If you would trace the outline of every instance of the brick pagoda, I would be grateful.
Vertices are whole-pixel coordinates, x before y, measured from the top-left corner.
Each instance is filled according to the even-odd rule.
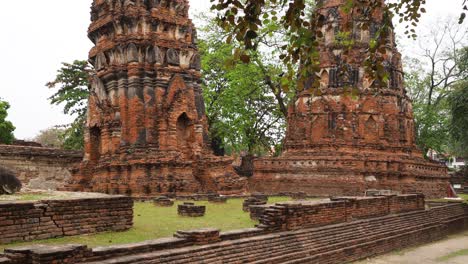
[[[116,1],[94,0],[91,13],[92,24],[89,29],[89,37],[95,45],[88,56],[96,71],[91,81],[92,91],[90,98],[87,125],[85,136],[85,156],[79,170],[75,171],[73,180],[66,189],[77,191],[91,191],[139,196],[166,193],[207,193],[216,192],[226,194],[243,192],[245,181],[233,172],[232,159],[213,156],[209,145],[208,130],[200,79],[200,58],[197,48],[196,30],[188,16],[189,5],[187,0],[148,1],[138,0],[122,0]]]
[[[347,0],[326,0],[319,3],[317,18],[322,27],[323,36],[319,41],[320,67],[320,89],[307,89],[297,94],[295,101],[289,108],[288,125],[284,154],[278,158],[267,158],[259,159],[254,162],[255,171],[250,183],[250,190],[269,193],[301,191],[316,195],[362,195],[368,188],[387,189],[403,192],[421,192],[430,197],[442,197],[446,195],[448,184],[447,168],[443,165],[425,160],[422,153],[415,145],[415,129],[412,104],[404,88],[401,54],[397,51],[393,31],[389,35],[383,48],[379,50],[379,56],[384,59],[383,65],[388,76],[388,83],[380,82],[366,73],[364,62],[367,56],[370,40],[375,37],[383,22],[384,17],[383,6],[373,9],[369,8],[367,1],[353,1],[354,7],[348,12],[343,11]],[[340,41],[339,37],[344,37],[348,41]]]

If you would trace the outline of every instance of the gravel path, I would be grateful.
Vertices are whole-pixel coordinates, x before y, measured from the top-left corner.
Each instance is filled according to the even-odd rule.
[[[468,231],[459,235],[449,237],[448,239],[437,242],[419,247],[405,250],[398,252],[385,255],[378,257],[355,263],[356,264],[431,264],[468,264]],[[447,256],[451,254],[455,254],[458,252],[458,256],[454,256],[447,259]]]

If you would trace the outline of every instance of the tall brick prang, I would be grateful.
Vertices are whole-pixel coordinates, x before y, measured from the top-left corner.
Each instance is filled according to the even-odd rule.
[[[317,18],[323,36],[319,36],[320,78],[320,87],[312,89],[313,78],[305,84],[305,90],[297,94],[296,98],[289,108],[288,125],[284,154],[279,158],[265,158],[254,161],[255,172],[250,184],[251,190],[270,193],[301,191],[316,195],[362,195],[367,188],[388,189],[405,193],[422,192],[428,197],[442,197],[446,195],[448,184],[447,168],[437,163],[424,160],[422,152],[415,146],[415,128],[412,104],[404,88],[401,56],[396,47],[393,29],[385,39],[386,44],[378,49],[378,56],[383,59],[383,69],[386,73],[386,82],[373,77],[366,69],[366,58],[370,55],[369,48],[382,27],[385,17],[383,0],[378,8],[370,8],[370,1],[325,0],[318,3]]]
[[[91,79],[92,93],[90,97],[85,142],[85,157],[80,169],[75,172],[69,190],[125,194],[137,196],[166,193],[179,193],[216,192],[227,194],[242,192],[245,181],[236,175],[231,165],[232,159],[213,156],[209,143],[208,129],[200,78],[200,56],[198,52],[196,31],[188,15],[189,5],[187,0],[148,1],[138,0],[113,1],[95,0],[92,5],[91,17],[92,21],[88,34],[95,45],[88,56],[97,73]]]

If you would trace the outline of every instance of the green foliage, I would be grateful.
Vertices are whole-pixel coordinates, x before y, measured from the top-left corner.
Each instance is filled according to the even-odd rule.
[[[278,56],[288,70],[283,77],[283,89],[287,90],[293,88],[286,85],[299,78],[299,83],[303,82],[307,76],[312,76],[319,71],[318,58],[318,40],[324,36],[321,30],[322,24],[311,10],[324,1],[304,0],[247,0],[243,1],[233,0],[209,0],[213,3],[212,10],[218,11],[218,21],[220,26],[229,33],[227,44],[234,40],[242,44],[239,54],[243,62],[251,62],[249,50],[258,50],[258,39],[270,21],[278,22],[287,40],[281,47],[282,53]],[[373,45],[369,48],[370,54],[366,59],[366,71],[373,77],[385,82],[385,76],[383,66],[383,56],[379,55],[384,48],[387,37],[390,31],[392,16],[399,16],[400,22],[406,24],[406,35],[410,38],[416,38],[415,28],[419,22],[422,14],[426,12],[424,7],[426,0],[400,0],[389,3],[384,9],[384,20]],[[372,9],[381,8],[383,0],[353,1],[349,0],[342,10],[349,13],[354,8],[364,4]],[[319,88],[319,80],[317,79],[312,88]],[[361,26],[365,28],[370,26],[369,22],[363,22]],[[464,0],[462,8],[467,11],[466,0]],[[462,23],[465,17],[464,10],[459,22]],[[301,90],[302,86],[298,86],[297,89]],[[299,63],[301,67],[297,68]]]
[[[457,155],[461,153],[460,149],[464,148],[462,133],[458,132],[464,117],[467,113],[462,104],[458,100],[463,101],[463,92],[461,88],[468,82],[468,49],[465,45],[468,32],[466,28],[449,19],[443,23],[438,24],[431,28],[429,35],[422,37],[421,41],[426,44],[421,49],[422,56],[406,60],[405,81],[410,96],[413,101],[413,107],[416,124],[417,144],[425,153],[430,149],[446,154]]]
[[[430,148],[440,153],[446,153],[450,145],[450,140],[448,127],[449,121],[449,111],[448,104],[446,99],[442,99],[437,103],[428,104],[429,90],[431,79],[431,74],[427,73],[422,67],[423,63],[417,59],[408,60],[407,70],[405,77],[405,82],[411,98],[413,101],[413,108],[415,120],[416,143],[425,154]]]
[[[8,109],[10,108],[10,104],[7,102],[0,99],[0,144],[10,144],[13,142],[14,138],[13,132],[15,128],[11,122],[7,120],[6,119],[8,115]]]
[[[65,130],[62,128],[57,127],[53,127],[40,131],[39,133],[34,139],[35,142],[39,143],[44,146],[54,148],[62,148],[63,146],[63,135]]]
[[[449,97],[451,117],[450,122],[450,133],[455,143],[453,144],[456,146],[455,151],[458,154],[463,157],[468,158],[468,81],[463,81],[465,82],[460,83],[453,93]]]
[[[67,126],[62,135],[63,144],[63,148],[69,150],[79,150],[83,149],[84,145],[84,133],[85,127],[86,115],[84,116],[80,116],[76,118],[74,122]]]
[[[279,89],[282,69],[275,66],[260,52],[251,53],[251,63],[238,63],[243,57],[236,55],[236,41],[230,44],[224,43],[222,36],[227,34],[205,17],[206,26],[201,28],[202,40],[199,44],[202,61],[203,86],[207,115],[210,127],[211,138],[220,143],[229,152],[238,152],[245,151],[249,154],[263,154],[271,151],[272,147],[280,144],[284,133],[287,98]],[[274,27],[273,23],[270,27]]]
[[[89,85],[89,76],[92,70],[88,62],[75,60],[73,63],[62,63],[62,67],[58,70],[57,75],[55,80],[46,84],[49,88],[57,90],[49,99],[51,104],[60,105],[64,104],[64,113],[67,114],[76,116],[75,122],[67,126],[63,134],[63,147],[66,149],[82,149],[84,142],[84,126],[86,118],[87,106],[87,100],[90,94]]]

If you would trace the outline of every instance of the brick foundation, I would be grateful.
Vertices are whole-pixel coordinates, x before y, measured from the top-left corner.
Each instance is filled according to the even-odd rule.
[[[65,263],[69,264],[80,263],[96,264],[169,263],[266,263],[274,264],[285,263],[346,263],[405,248],[435,241],[444,238],[448,235],[468,228],[468,205],[460,203],[437,204],[429,203],[430,209],[424,209],[424,203],[420,195],[366,198],[342,197],[330,202],[314,203],[292,203],[272,205],[263,215],[261,219],[278,219],[278,221],[263,222],[260,227],[219,233],[218,229],[206,229],[187,231],[178,231],[173,238],[165,238],[132,244],[89,249],[82,245],[52,246],[54,247],[36,246],[5,250],[5,255],[0,256],[0,264],[18,264],[31,263],[40,264]],[[379,208],[365,213],[371,207]]]
[[[178,205],[178,214],[182,216],[195,217],[201,217],[205,215],[206,211],[206,206],[198,206],[193,203],[183,203],[185,204]]]
[[[0,243],[4,243],[20,242],[59,237],[86,234],[91,234],[99,232],[112,231],[123,231],[132,227],[133,223],[133,202],[131,198],[117,196],[113,197],[65,200],[48,200],[33,202],[0,202]]]
[[[160,196],[162,197],[155,198],[153,201],[153,203],[157,206],[168,207],[172,207],[174,205],[174,201],[168,198],[169,197]]]

